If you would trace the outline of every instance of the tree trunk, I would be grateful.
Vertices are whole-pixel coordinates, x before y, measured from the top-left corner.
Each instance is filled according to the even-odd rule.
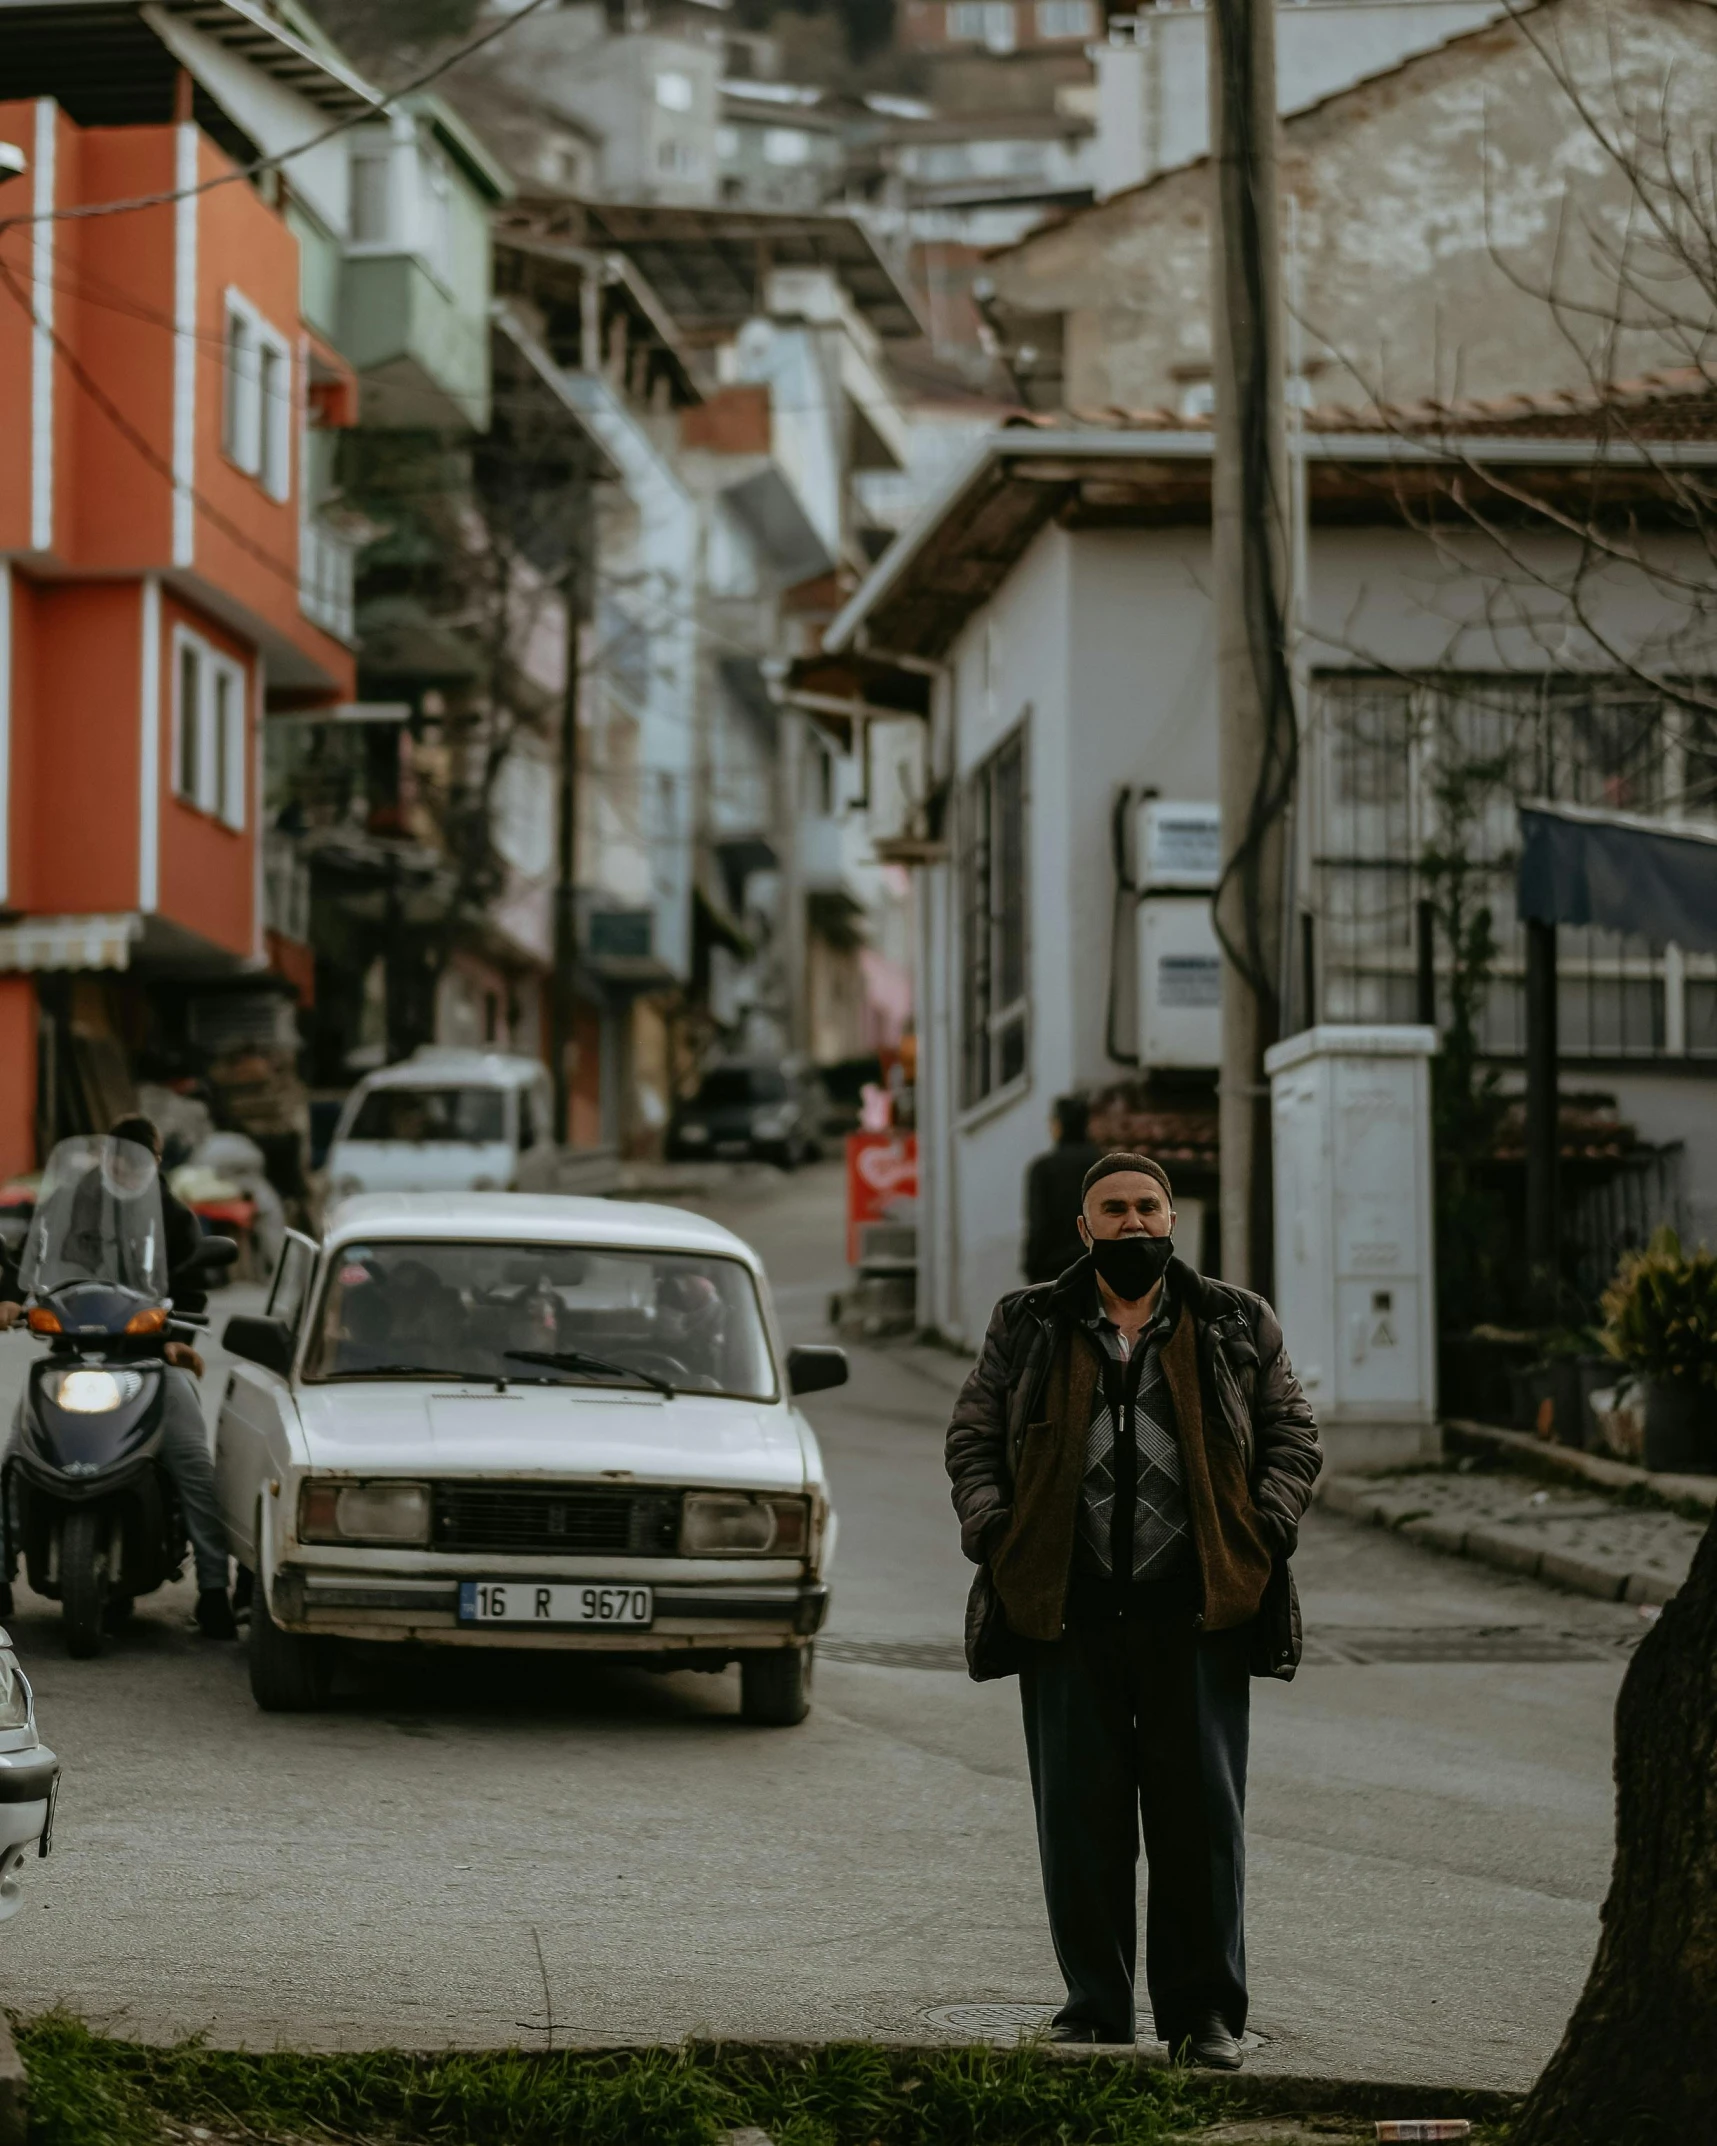
[[[1717,1524],[1715,1519],[1699,1546],[1687,1582],[1641,1645],[1621,1685],[1616,1717],[1617,1849],[1596,1958],[1564,2037],[1511,2134],[1511,2146],[1685,2146],[1717,2136]]]

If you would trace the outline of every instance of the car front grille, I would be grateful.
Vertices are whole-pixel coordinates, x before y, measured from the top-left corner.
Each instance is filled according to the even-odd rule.
[[[506,1485],[440,1483],[434,1487],[433,1546],[441,1551],[573,1555],[673,1555],[677,1548],[680,1499],[677,1493]]]

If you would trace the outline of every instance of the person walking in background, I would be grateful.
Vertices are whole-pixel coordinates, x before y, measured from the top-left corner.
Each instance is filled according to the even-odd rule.
[[[1025,1228],[1022,1263],[1027,1283],[1053,1281],[1084,1252],[1077,1225],[1082,1179],[1100,1152],[1088,1137],[1088,1106],[1084,1096],[1067,1095],[1057,1099],[1051,1110],[1052,1147],[1028,1164],[1024,1186]]]
[[[1243,1935],[1244,1809],[1251,1674],[1291,1677],[1299,1659],[1299,1617],[1288,1561],[1322,1461],[1318,1432],[1272,1310],[1260,1297],[1202,1276],[1174,1256],[1172,1187],[1162,1166],[1141,1153],[1113,1152],[1086,1169],[1075,1212],[1082,1255],[1057,1279],[1004,1296],[952,1414],[945,1455],[965,1554],[979,1565],[966,1615],[968,1668],[977,1680],[1018,1673],[1049,1925],[1068,1995],[1051,2028],[1056,2042],[1131,2043],[1135,2040],[1136,1886],[1141,1822],[1149,1879],[1145,1973],[1157,2036],[1196,2063],[1236,2069],[1248,2008]]]

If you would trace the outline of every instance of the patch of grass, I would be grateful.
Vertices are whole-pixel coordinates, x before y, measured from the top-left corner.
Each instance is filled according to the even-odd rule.
[[[508,2052],[420,2056],[394,2051],[344,2055],[254,2054],[214,2050],[194,2041],[160,2049],[106,2039],[63,2012],[18,2026],[17,2039],[29,2072],[32,2146],[161,2146],[164,2122],[266,2141],[311,2138],[424,2146],[713,2146],[731,2129],[759,2127],[781,2146],[1159,2146],[1205,2127],[1224,2114],[1224,2094],[1181,2073],[1100,2062],[1068,2062],[1033,2051],[952,2050],[928,2056],[867,2045],[833,2045],[799,2053],[729,2052],[715,2045],[603,2054]]]

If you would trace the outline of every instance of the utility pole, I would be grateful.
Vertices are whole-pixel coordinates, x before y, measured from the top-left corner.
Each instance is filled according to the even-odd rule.
[[[574,564],[566,583],[566,654],[560,729],[559,812],[554,916],[551,1018],[555,1120],[559,1139],[570,1146],[572,1095],[571,1061],[576,1037],[576,976],[578,944],[576,897],[578,797],[578,714],[581,688],[580,651],[582,560]]]
[[[1265,1293],[1271,1287],[1274,1230],[1270,1101],[1262,1058],[1280,1031],[1283,964],[1285,829],[1298,741],[1287,629],[1292,534],[1286,456],[1276,154],[1275,0],[1207,0],[1212,182],[1213,569],[1217,650],[1219,789],[1224,868],[1214,907],[1224,958],[1220,1089],[1221,1261],[1224,1277]]]
[[[1526,921],[1526,1083],[1525,1106],[1526,1183],[1526,1244],[1532,1316],[1548,1325],[1557,1315],[1560,1228],[1559,1175],[1559,1101],[1557,929],[1555,923],[1530,917]]]

